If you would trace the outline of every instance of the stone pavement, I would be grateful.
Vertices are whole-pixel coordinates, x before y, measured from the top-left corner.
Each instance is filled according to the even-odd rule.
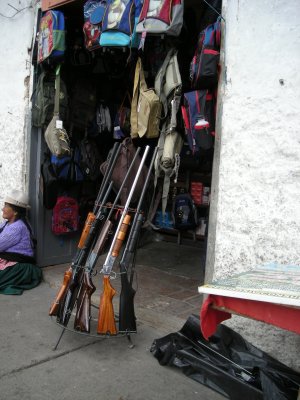
[[[178,245],[174,243],[160,241],[148,243],[138,249],[136,263],[136,278],[134,285],[137,291],[135,297],[135,310],[137,319],[142,321],[152,327],[161,329],[167,333],[178,330],[192,313],[199,314],[202,298],[196,289],[204,280],[203,248],[200,241],[197,247],[186,245]],[[44,279],[53,288],[58,290],[62,283],[64,272],[69,266],[67,263],[61,265],[44,268]],[[99,306],[100,296],[102,289],[102,274],[96,274],[93,278],[93,282],[97,289],[92,297],[92,303]],[[111,280],[112,286],[118,291],[113,300],[114,307],[116,314],[118,309],[118,295],[121,289],[119,275],[115,280]],[[105,254],[99,257],[96,270],[100,271],[105,259]]]
[[[224,397],[187,377],[179,369],[160,366],[149,350],[154,339],[179,330],[191,312],[199,311],[200,298],[197,294],[198,279],[201,269],[195,267],[200,260],[189,246],[182,248],[179,253],[176,245],[168,245],[169,256],[166,260],[166,249],[161,242],[146,245],[139,250],[137,264],[137,280],[138,288],[136,296],[137,334],[132,336],[134,347],[129,346],[126,337],[98,337],[93,333],[89,336],[66,330],[56,350],[52,350],[62,330],[48,314],[49,307],[52,302],[61,283],[67,265],[54,266],[43,268],[44,280],[37,288],[24,292],[21,296],[1,296],[0,309],[0,333],[2,339],[0,343],[0,400],[99,400],[222,400]],[[101,276],[97,275],[92,280],[98,287],[92,299],[93,303],[98,304],[101,287]],[[119,279],[115,279],[113,286],[119,291]],[[177,258],[183,268],[179,268],[173,261]],[[180,260],[184,248],[187,256]],[[92,329],[97,320],[93,316]],[[114,300],[116,311],[118,295]],[[187,264],[193,258],[193,266]],[[104,260],[101,256],[99,264]]]

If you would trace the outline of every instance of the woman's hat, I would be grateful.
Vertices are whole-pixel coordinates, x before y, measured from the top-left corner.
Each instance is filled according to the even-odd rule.
[[[29,201],[28,196],[24,193],[20,191],[16,190],[12,190],[11,193],[6,196],[4,200],[5,203],[10,203],[8,204],[14,205],[18,207],[29,209],[30,207],[28,203],[29,203]]]

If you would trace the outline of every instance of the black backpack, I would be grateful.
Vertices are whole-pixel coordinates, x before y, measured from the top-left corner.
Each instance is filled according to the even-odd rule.
[[[174,215],[174,227],[179,230],[186,230],[193,229],[197,226],[196,209],[195,205],[192,198],[190,194],[186,193],[176,195],[174,202],[173,217]]]
[[[102,164],[103,160],[100,154],[96,141],[87,137],[80,141],[79,147],[81,159],[80,160],[80,165],[83,172],[86,180],[92,180],[90,181],[97,180],[100,176],[100,165]]]

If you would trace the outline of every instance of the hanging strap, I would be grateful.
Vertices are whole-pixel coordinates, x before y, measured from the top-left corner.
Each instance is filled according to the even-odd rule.
[[[140,76],[141,63],[141,59],[139,57],[136,64],[135,72],[132,101],[131,110],[130,120],[131,124],[131,137],[133,138],[137,138],[138,136],[138,118],[137,114],[138,96],[138,91]]]
[[[56,69],[55,90],[55,97],[54,110],[54,114],[55,116],[59,116],[59,112],[60,94],[60,71],[61,65],[58,65]]]
[[[159,71],[158,80],[158,81],[157,85],[155,85],[157,95],[158,95],[163,106],[164,110],[164,115],[166,116],[168,111],[168,107],[167,100],[166,96],[164,92],[164,87],[166,80],[166,74],[169,63],[173,55],[177,54],[177,52],[175,48],[171,48],[173,49],[170,49]]]

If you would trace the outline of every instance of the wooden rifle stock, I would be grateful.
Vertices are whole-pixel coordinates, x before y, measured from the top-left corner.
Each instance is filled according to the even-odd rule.
[[[92,281],[90,276],[98,257],[103,251],[104,247],[106,243],[111,229],[114,223],[107,219],[101,231],[97,241],[93,249],[88,258],[87,263],[84,274],[82,285],[79,296],[77,302],[77,309],[75,318],[74,323],[74,329],[83,332],[90,332],[90,323],[91,301],[91,297],[96,289]]]
[[[112,335],[116,334],[117,330],[116,329],[112,299],[116,292],[114,288],[111,286],[110,279],[109,275],[104,275],[103,280],[103,292],[100,299],[100,302],[98,318],[97,334],[106,334],[108,333]],[[128,213],[124,218],[116,237],[113,249],[111,255],[114,259],[118,256],[123,242],[126,236],[127,231],[130,223],[131,217]]]
[[[72,275],[72,267],[70,266],[68,270],[65,271],[62,285],[58,292],[54,301],[50,308],[49,313],[50,316],[57,316],[61,300],[63,299],[67,291],[69,283],[71,279]],[[91,227],[96,217],[93,212],[89,212],[78,244],[78,248],[73,263],[76,263],[80,255],[80,250],[82,250],[91,229]]]
[[[95,292],[96,288],[93,283],[91,279],[90,273],[85,271],[84,275],[81,289],[80,294],[77,300],[77,311],[74,324],[74,329],[83,332],[90,332],[90,324],[91,304],[90,300],[93,293]]]
[[[114,335],[117,333],[112,300],[116,292],[116,291],[111,285],[109,276],[103,276],[103,292],[101,296],[100,302],[99,315],[97,333],[102,334],[107,334]]]

